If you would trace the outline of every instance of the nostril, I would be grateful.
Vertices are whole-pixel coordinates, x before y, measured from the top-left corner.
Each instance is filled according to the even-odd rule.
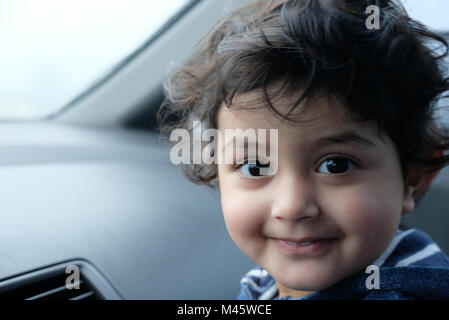
[[[274,219],[279,220],[295,220],[293,221],[300,220],[311,220],[315,219],[318,215],[319,214],[288,214],[284,215],[280,214],[282,215],[273,215]]]
[[[290,180],[290,183],[277,190],[274,200],[272,203],[271,212],[272,217],[278,220],[282,219],[289,220],[294,220],[306,218],[312,219],[319,215],[320,211],[315,190],[308,184],[304,183],[300,185],[297,178],[294,181]]]
[[[289,209],[285,208],[281,210],[281,208],[272,211],[272,217],[278,220],[308,220],[316,218],[320,213],[318,206],[314,204],[309,204],[309,205],[296,209]]]

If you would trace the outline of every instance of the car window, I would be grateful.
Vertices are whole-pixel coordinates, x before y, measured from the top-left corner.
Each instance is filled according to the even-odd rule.
[[[163,26],[171,18],[193,0],[169,0],[159,1],[137,0],[67,0],[63,1],[57,0],[0,0],[0,41],[2,42],[0,54],[0,120],[39,118],[57,111],[113,68],[141,45]]]
[[[419,0],[402,0],[403,4],[410,16],[419,21],[433,30],[445,36],[449,42],[449,21],[447,18],[447,12],[449,12],[449,1],[445,0],[429,0],[425,1]],[[440,116],[437,117],[441,125],[449,128],[449,100],[446,98],[439,101],[437,109]],[[445,59],[449,64],[449,56]]]
[[[449,21],[447,18],[447,12],[449,12],[449,1],[445,0],[429,0],[425,1],[419,0],[401,0],[410,16],[428,26],[432,29],[436,31],[443,32],[449,32]]]

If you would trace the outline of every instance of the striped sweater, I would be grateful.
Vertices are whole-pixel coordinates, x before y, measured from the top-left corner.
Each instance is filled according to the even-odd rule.
[[[238,296],[239,300],[267,300],[271,299],[280,300],[316,300],[331,299],[344,300],[348,299],[367,300],[418,299],[449,299],[449,258],[443,253],[435,242],[425,233],[415,228],[405,231],[399,229],[390,244],[380,257],[371,264],[379,267],[379,288],[368,288],[366,281],[369,276],[364,269],[348,277],[329,288],[298,298],[287,296],[280,298],[274,280],[265,270],[258,266],[250,270],[240,281],[241,289]]]

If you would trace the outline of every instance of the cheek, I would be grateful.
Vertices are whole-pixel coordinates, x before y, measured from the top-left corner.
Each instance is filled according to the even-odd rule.
[[[242,239],[247,239],[257,237],[263,228],[265,217],[265,208],[263,203],[256,200],[254,194],[253,195],[242,192],[235,191],[230,193],[226,192],[223,193],[221,198],[222,204],[222,209],[226,226],[230,235],[236,242]]]
[[[365,193],[360,193],[342,198],[340,202],[341,213],[339,216],[339,224],[347,235],[354,235],[358,238],[367,242],[375,241],[379,242],[379,239],[385,239],[387,242],[394,234],[399,224],[401,215],[401,203],[395,193],[389,192],[376,191],[372,189]]]

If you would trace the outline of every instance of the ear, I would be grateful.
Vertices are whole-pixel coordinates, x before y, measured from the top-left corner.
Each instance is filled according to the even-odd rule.
[[[415,166],[408,169],[407,180],[405,184],[403,206],[403,213],[407,213],[411,211],[415,208],[415,200],[426,191],[434,179],[441,169],[437,169],[430,171],[425,171]],[[436,157],[444,155],[443,151],[439,151],[434,154]]]

